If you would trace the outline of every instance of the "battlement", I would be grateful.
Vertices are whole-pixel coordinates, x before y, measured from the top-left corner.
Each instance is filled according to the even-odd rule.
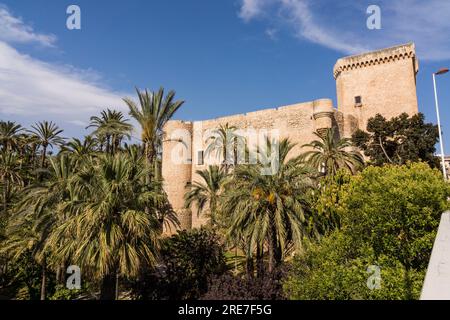
[[[280,116],[281,116],[287,112],[291,112],[300,111],[304,110],[311,109],[316,113],[319,109],[317,108],[325,108],[328,112],[332,112],[334,110],[331,99],[320,99],[312,101],[293,104],[280,106],[275,108],[270,108],[253,111],[245,113],[237,114],[199,121],[195,122],[202,123],[205,125],[211,124],[222,123],[222,124],[240,122],[249,119],[262,118],[271,119],[275,119]]]
[[[337,79],[342,72],[355,69],[367,67],[373,65],[382,64],[392,62],[397,60],[406,59],[414,59],[414,67],[416,74],[418,71],[418,62],[416,58],[415,47],[414,43],[407,43],[409,44],[400,45],[388,48],[378,50],[367,53],[345,57],[338,60],[335,65],[333,70],[334,78]]]

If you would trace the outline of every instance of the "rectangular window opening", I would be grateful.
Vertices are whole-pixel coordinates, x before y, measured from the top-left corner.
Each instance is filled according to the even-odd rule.
[[[204,165],[204,151],[198,151],[198,165]]]

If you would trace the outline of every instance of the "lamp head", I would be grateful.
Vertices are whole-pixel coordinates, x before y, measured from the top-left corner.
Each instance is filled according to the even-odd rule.
[[[449,69],[445,68],[442,68],[435,73],[437,75],[441,75],[446,73],[449,72]]]

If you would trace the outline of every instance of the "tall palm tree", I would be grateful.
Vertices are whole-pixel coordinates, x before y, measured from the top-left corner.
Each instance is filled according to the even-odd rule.
[[[11,224],[8,228],[8,238],[4,250],[10,254],[15,260],[23,254],[30,251],[35,261],[41,268],[41,300],[46,300],[47,272],[49,267],[49,263],[53,262],[58,267],[61,265],[52,255],[51,249],[47,244],[49,238],[52,233],[64,219],[67,209],[72,202],[75,193],[71,186],[71,182],[75,169],[73,160],[67,155],[63,155],[59,158],[54,160],[50,158],[51,168],[51,177],[44,182],[40,181],[25,188],[22,192],[23,196],[20,202],[18,203],[16,212]]]
[[[11,187],[13,184],[20,185],[23,180],[19,172],[20,168],[20,163],[18,158],[16,154],[3,149],[0,153],[0,181],[2,188],[3,219],[7,219],[8,205],[11,191]]]
[[[48,147],[52,148],[56,145],[62,145],[64,142],[64,138],[60,137],[60,135],[63,131],[53,122],[43,121],[44,122],[39,122],[32,126],[33,131],[29,131],[36,137],[38,143],[42,148],[41,164],[41,168],[45,167],[46,156]]]
[[[24,130],[23,129],[21,125],[14,122],[9,121],[5,122],[4,121],[0,121],[0,143],[3,149],[3,150],[7,150],[9,151],[17,145],[20,133]]]
[[[96,152],[95,148],[96,148],[97,144],[96,140],[95,140],[90,136],[86,136],[84,140],[82,141],[76,138],[74,138],[63,146],[61,149],[61,153],[66,153],[71,155],[78,162],[80,162],[87,157],[93,156]]]
[[[129,108],[129,114],[138,122],[142,129],[141,138],[144,148],[144,152],[148,162],[148,164],[155,168],[155,175],[158,170],[156,167],[156,158],[161,147],[164,133],[163,129],[166,123],[172,118],[175,113],[185,102],[181,100],[174,101],[175,97],[175,91],[170,91],[166,96],[164,93],[164,89],[160,88],[158,92],[142,91],[136,88],[136,90],[139,102],[137,103],[131,99],[127,98],[123,99]]]
[[[221,207],[222,213],[229,218],[230,222],[228,237],[239,240],[244,237],[247,244],[253,249],[247,252],[251,252],[258,248],[261,250],[264,246],[268,246],[269,262],[269,271],[273,271],[280,263],[290,244],[300,247],[305,236],[309,236],[308,227],[308,203],[307,192],[314,186],[310,177],[311,170],[301,164],[301,158],[286,159],[288,155],[294,146],[289,140],[285,139],[279,143],[279,159],[278,170],[271,175],[261,175],[262,165],[242,165],[235,168],[232,179],[226,184]],[[271,154],[271,149],[274,144],[267,139],[267,149]],[[267,156],[261,152],[260,157]]]
[[[199,216],[207,204],[209,207],[210,223],[214,226],[217,222],[217,210],[223,183],[227,176],[224,170],[223,170],[218,166],[209,166],[208,170],[198,170],[197,174],[202,178],[203,182],[194,182],[188,191],[185,195],[185,207],[189,209],[192,205],[196,205],[197,209],[197,213]]]
[[[237,150],[240,145],[245,146],[245,140],[243,137],[236,133],[237,127],[229,125],[229,122],[224,125],[220,125],[217,129],[213,130],[206,140],[207,146],[205,153],[207,155],[211,154],[215,154],[217,158],[222,160],[221,166],[227,173],[229,168],[233,165],[237,164],[238,150]]]
[[[93,134],[96,135],[99,141],[105,139],[106,143],[106,152],[113,154],[117,152],[122,141],[125,137],[129,139],[131,138],[132,125],[128,123],[129,120],[124,118],[124,116],[122,112],[109,109],[102,111],[100,117],[94,116],[90,118],[90,124],[87,128],[93,127],[96,128]]]
[[[334,176],[340,168],[348,170],[353,174],[364,165],[364,159],[360,152],[352,149],[352,145],[351,140],[347,138],[337,139],[335,135],[335,129],[328,129],[324,134],[314,133],[318,139],[302,146],[314,149],[306,152],[302,155],[310,165],[315,168],[324,175],[329,175]]]
[[[69,260],[83,268],[87,274],[91,274],[101,279],[101,299],[112,299],[117,298],[117,283],[119,275],[126,277],[137,275],[140,268],[143,264],[154,265],[158,249],[158,223],[153,213],[149,214],[144,210],[149,202],[157,201],[161,198],[155,194],[153,186],[145,183],[146,169],[141,166],[134,166],[127,156],[123,154],[118,154],[114,156],[104,155],[99,157],[94,166],[89,165],[79,170],[74,181],[77,196],[82,200],[80,204],[72,207],[73,211],[68,217],[51,235],[48,243],[59,259],[64,260]]]

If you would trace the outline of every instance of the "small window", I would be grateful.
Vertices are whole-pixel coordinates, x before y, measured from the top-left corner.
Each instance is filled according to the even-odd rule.
[[[355,99],[355,106],[361,106],[362,104],[362,97],[360,96],[356,96]]]
[[[198,151],[198,165],[204,165],[204,151]]]

